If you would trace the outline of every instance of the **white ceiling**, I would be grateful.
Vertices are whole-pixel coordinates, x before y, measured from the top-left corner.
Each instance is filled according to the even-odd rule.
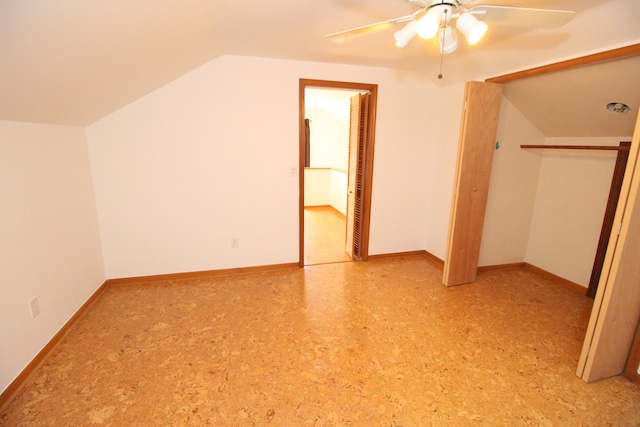
[[[492,25],[486,37],[475,47],[462,46],[444,59],[443,80],[437,80],[440,62],[437,45],[417,39],[405,50],[394,47],[392,27],[339,45],[326,40],[324,34],[408,14],[415,10],[407,0],[325,0],[321,1],[275,0],[248,3],[226,0],[0,0],[0,119],[85,126],[220,55],[244,55],[405,69],[425,73],[435,85],[443,86],[468,80],[477,80],[640,42],[640,0],[481,0],[471,3],[575,10],[578,14],[571,22],[557,30],[538,30]],[[575,94],[573,103],[582,102]]]
[[[314,109],[319,109],[330,115],[336,120],[346,125],[349,125],[350,102],[350,98],[362,92],[349,90],[320,88],[305,88],[305,110]]]

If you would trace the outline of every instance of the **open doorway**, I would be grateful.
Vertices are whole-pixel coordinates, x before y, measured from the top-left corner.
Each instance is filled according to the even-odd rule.
[[[300,201],[299,205],[300,231],[300,266],[334,262],[367,259],[373,158],[373,149],[377,85],[300,79]]]

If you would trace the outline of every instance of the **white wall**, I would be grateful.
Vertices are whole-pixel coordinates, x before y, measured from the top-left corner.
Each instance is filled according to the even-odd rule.
[[[333,169],[321,168],[305,168],[305,181],[304,206],[330,206],[346,216],[347,192],[347,173]]]
[[[343,170],[348,170],[349,128],[349,121],[350,111],[349,104],[346,104],[346,108],[339,109],[342,105],[338,104],[335,111],[331,113],[322,109],[305,109],[305,116],[311,120],[310,127],[310,166],[318,168],[328,167]],[[343,114],[342,120],[335,114]]]
[[[111,278],[296,262],[298,258],[298,179],[289,172],[298,165],[298,91],[300,78],[376,83],[379,89],[369,254],[424,249],[427,226],[446,229],[446,223],[432,224],[425,191],[428,173],[424,166],[430,144],[429,129],[437,125],[458,129],[459,109],[450,120],[432,119],[431,110],[441,107],[433,101],[438,91],[423,75],[397,70],[258,58],[225,56],[216,59],[90,126],[87,132],[107,276]],[[446,162],[456,162],[454,147],[433,160],[434,165],[451,156]],[[239,237],[240,247],[231,248],[231,237]],[[451,185],[440,194],[450,200]],[[456,137],[452,142],[440,139],[437,144],[456,145]]]
[[[0,234],[0,392],[4,390],[103,282],[105,279],[84,129],[72,127],[0,121]],[[41,313],[31,320],[28,302],[34,296],[38,297]]]
[[[328,206],[331,202],[331,174],[332,170],[328,168],[306,168],[304,172],[305,174],[305,183],[304,206]]]
[[[428,252],[443,260],[445,259],[456,163],[464,94],[464,83],[440,88],[437,93],[421,100],[421,122],[422,143],[426,149],[425,158],[425,163],[422,167],[424,175],[421,182],[407,182],[407,188],[411,189],[425,186],[426,196],[424,201],[415,200],[414,203],[426,203],[426,213],[423,219],[423,225],[426,229],[426,235],[423,246]],[[400,126],[408,126],[410,123],[399,123]]]
[[[616,151],[545,150],[541,155],[542,160],[535,204],[526,256],[526,262],[586,287],[590,277],[611,183],[616,156]],[[617,145],[621,141],[630,141],[632,137],[620,137],[616,138],[547,138],[545,144],[550,145]]]
[[[329,204],[334,208],[346,216],[348,181],[348,175],[344,172],[335,170],[331,170],[330,183],[330,200]]]
[[[538,179],[543,153],[539,150],[522,150],[519,145],[530,144],[545,144],[545,136],[534,126],[511,104],[507,98],[503,97],[501,107],[497,137],[500,147],[494,151],[489,192],[487,203],[479,261],[479,266],[507,264],[523,262],[525,258],[537,188]]]

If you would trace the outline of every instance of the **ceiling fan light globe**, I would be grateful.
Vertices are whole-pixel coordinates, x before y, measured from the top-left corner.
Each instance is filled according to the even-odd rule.
[[[440,47],[440,52],[445,55],[449,54],[455,51],[458,46],[458,42],[456,37],[451,27],[444,27],[439,30],[438,36]]]
[[[470,45],[474,45],[475,44],[482,39],[488,28],[487,24],[479,20],[469,13],[463,13],[458,17],[456,25],[458,29],[462,32]]]
[[[417,23],[416,28],[418,36],[424,39],[430,39],[436,35],[440,26],[441,16],[441,12],[436,8],[431,8]]]
[[[488,29],[488,25],[483,22],[478,22],[478,24],[472,29],[471,33],[467,38],[467,40],[470,45],[474,45],[482,39],[486,33]]]
[[[403,41],[399,40],[396,39],[396,41],[395,45],[399,48],[404,48],[408,46],[408,42]]]
[[[415,37],[417,33],[416,28],[418,22],[414,20],[409,22],[406,26],[399,30],[394,33],[394,38],[396,42],[396,46],[400,48],[404,48],[408,46],[409,42]]]

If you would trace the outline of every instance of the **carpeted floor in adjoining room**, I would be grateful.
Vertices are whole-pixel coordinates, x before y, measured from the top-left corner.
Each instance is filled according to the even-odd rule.
[[[337,263],[261,273],[109,287],[69,332],[0,415],[0,426],[207,426],[466,426],[471,425],[494,426],[640,426],[640,386],[618,377],[588,384],[574,376],[592,301],[525,270],[483,272],[477,283],[448,289],[441,285],[442,268],[422,255],[362,262]]]

